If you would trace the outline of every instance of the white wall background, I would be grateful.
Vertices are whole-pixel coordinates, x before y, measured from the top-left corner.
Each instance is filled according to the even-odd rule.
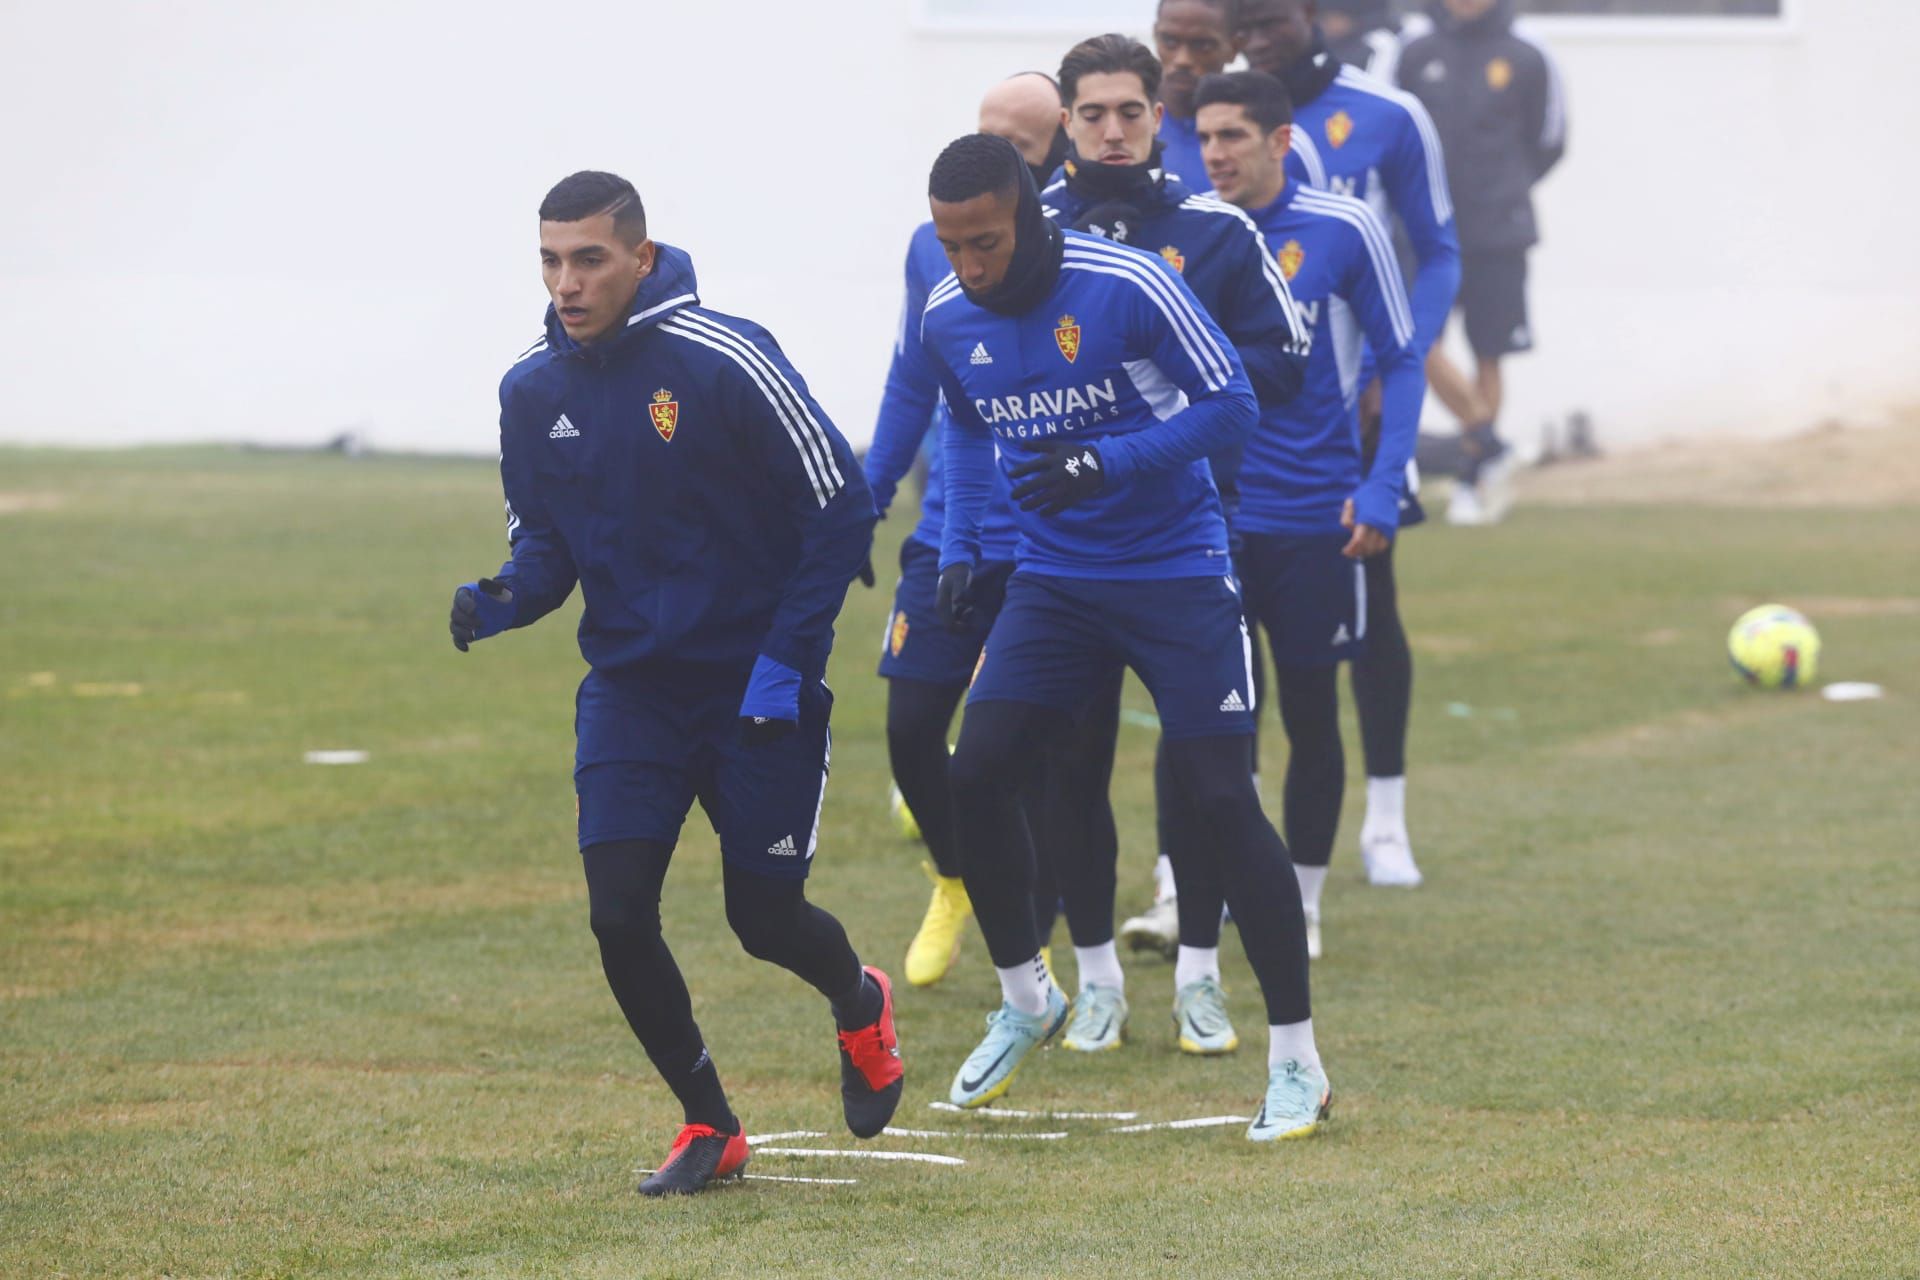
[[[498,374],[535,335],[544,299],[537,273],[534,208],[551,182],[577,167],[612,167],[637,181],[658,235],[693,252],[709,305],[752,315],[773,329],[851,438],[865,440],[884,371],[907,232],[924,216],[924,171],[941,144],[971,127],[980,90],[1014,69],[1053,67],[1076,31],[957,35],[918,28],[907,0],[526,3],[318,2],[0,3],[0,440],[91,444],[196,439],[310,442],[353,428],[381,447],[491,452]],[[1907,77],[1920,37],[1920,5],[1908,0],[1802,0],[1789,27],[1648,36],[1644,28],[1538,23],[1559,54],[1572,95],[1572,153],[1541,194],[1547,243],[1535,258],[1537,354],[1512,366],[1512,424],[1525,439],[1540,416],[1585,406],[1610,442],[1697,431],[1773,432],[1920,401],[1920,264],[1912,245],[1920,107]],[[1143,33],[1152,2],[1116,6]]]

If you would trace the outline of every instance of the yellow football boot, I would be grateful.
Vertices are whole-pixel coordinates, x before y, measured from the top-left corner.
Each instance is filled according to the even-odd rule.
[[[904,974],[911,985],[923,987],[935,984],[949,972],[959,953],[964,929],[974,912],[962,878],[940,876],[929,862],[924,867],[934,885],[926,913],[906,953]]]

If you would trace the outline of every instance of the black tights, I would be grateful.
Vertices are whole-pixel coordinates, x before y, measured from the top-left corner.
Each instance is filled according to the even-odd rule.
[[[953,834],[953,809],[948,779],[949,756],[947,745],[949,728],[966,686],[962,684],[939,684],[895,677],[888,681],[887,738],[893,777],[918,824],[939,875],[957,877],[961,872]]]
[[[707,1124],[731,1133],[739,1131],[693,1016],[685,982],[663,936],[659,911],[661,890],[673,847],[658,841],[629,840],[594,845],[583,851],[592,929],[598,941],[606,978],[631,1028],[659,1073],[682,1103],[686,1122]],[[723,868],[727,920],[748,954],[788,969],[840,1006],[856,1002],[863,986],[861,965],[837,919],[805,900],[804,882],[759,876],[727,865]]]
[[[1036,915],[1043,944],[1048,940],[1052,918],[1046,906],[1049,897],[1063,904],[1073,944],[1086,949],[1113,941],[1117,883],[1118,836],[1109,794],[1117,741],[1124,668],[1118,666],[1085,707],[1065,722],[1055,750],[1049,752],[1043,793],[1036,800],[1042,861],[1052,863],[1054,884],[1049,886],[1044,865],[1036,893]]]
[[[1398,609],[1392,547],[1364,562],[1367,597],[1365,654],[1352,663],[1351,682],[1360,725],[1366,770],[1369,777],[1399,777],[1405,774],[1405,749],[1413,672],[1411,654]]]
[[[1174,778],[1200,819],[1191,857],[1195,876],[1219,884],[1240,923],[1245,949],[1265,996],[1270,1024],[1294,1023],[1309,1017],[1306,948],[1299,893],[1284,843],[1263,814],[1251,780],[1249,739],[1238,736],[1174,740],[1166,745]],[[1034,881],[1032,843],[1015,792],[1024,773],[1030,772],[1062,727],[1062,715],[1028,704],[988,701],[971,706],[951,768],[958,833],[969,894],[995,966],[1005,968],[1028,962],[1040,947],[1030,906]]]
[[[949,725],[967,686],[938,684],[895,677],[889,680],[887,735],[893,776],[920,828],[937,871],[943,876],[961,876],[963,867],[955,841],[947,743]],[[1036,843],[1035,888],[1032,907],[1036,929],[1043,943],[1050,937],[1061,898],[1051,853],[1057,838],[1079,839],[1077,831],[1089,826],[1098,829],[1098,814],[1090,822],[1064,809],[1056,815],[1044,815],[1041,806],[1050,795],[1037,765],[1022,781],[1022,801],[1025,812],[1043,815],[1037,819],[1044,833]],[[1116,846],[1109,806],[1104,811],[1109,846]],[[1106,769],[1098,774],[1102,797],[1111,768],[1111,748]]]

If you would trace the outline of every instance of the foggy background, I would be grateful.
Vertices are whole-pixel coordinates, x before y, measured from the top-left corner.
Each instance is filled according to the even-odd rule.
[[[1109,28],[1147,36],[1153,1],[898,0],[569,3],[4,3],[0,5],[0,386],[0,442],[94,444],[216,439],[309,444],[352,430],[379,448],[485,453],[495,450],[498,377],[537,335],[545,300],[537,268],[535,207],[552,182],[578,167],[612,168],[640,186],[656,237],[692,252],[706,304],[766,323],[851,440],[868,438],[900,303],[900,268],[910,230],[925,217],[924,174],[941,144],[972,127],[979,93],[1017,69],[1052,69],[1074,39]],[[1920,402],[1920,265],[1911,249],[1920,117],[1907,71],[1920,41],[1920,6],[1909,0],[1788,0],[1782,18],[1533,17],[1528,24],[1560,61],[1570,101],[1569,157],[1538,191],[1544,242],[1531,258],[1536,353],[1510,361],[1506,434],[1531,447],[1542,419],[1586,408],[1608,446],[1692,433],[1776,433]]]

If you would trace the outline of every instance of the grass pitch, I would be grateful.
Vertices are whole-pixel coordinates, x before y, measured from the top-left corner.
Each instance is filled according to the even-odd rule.
[[[1404,606],[1417,654],[1410,810],[1426,888],[1369,890],[1354,852],[1359,760],[1325,906],[1327,959],[1315,967],[1316,1025],[1336,1090],[1335,1122],[1316,1140],[1256,1150],[1234,1128],[1130,1134],[930,1112],[998,994],[977,935],[945,985],[900,994],[908,1128],[1006,1133],[1066,1127],[1068,1140],[885,1139],[873,1146],[963,1156],[965,1167],[759,1157],[755,1173],[859,1179],[855,1187],[751,1182],[682,1203],[641,1202],[632,1172],[662,1156],[679,1120],[603,988],[571,836],[571,693],[582,671],[566,612],[458,656],[443,623],[451,587],[496,564],[502,548],[497,477],[484,463],[186,451],[0,453],[5,570],[0,619],[0,1276],[1266,1275],[1329,1276],[1920,1275],[1920,759],[1914,734],[1915,580],[1888,570],[1920,563],[1920,510],[1523,509],[1495,530],[1418,529],[1401,542]],[[841,1147],[830,1022],[800,982],[743,956],[721,923],[715,841],[696,813],[668,884],[667,927],[736,1107],[752,1131],[823,1130]],[[876,649],[888,603],[853,588],[834,665],[837,746],[813,891],[893,973],[925,900],[917,852],[891,831]],[[1047,1053],[1027,1066],[1005,1105],[1178,1117],[1251,1113],[1264,1078],[1258,995],[1229,930],[1227,979],[1247,1047],[1225,1061],[1183,1058],[1171,1043],[1169,965],[1129,959],[1132,1041],[1116,1055]],[[1826,678],[1881,681],[1887,700],[1852,706],[1741,690],[1725,673],[1723,631],[1742,607],[1774,598],[1814,604]],[[1125,728],[1118,772],[1123,909],[1148,892],[1151,733]],[[304,764],[324,748],[369,751],[357,767]],[[881,563],[910,524],[905,510],[881,527]],[[1268,719],[1269,794],[1284,748]]]

